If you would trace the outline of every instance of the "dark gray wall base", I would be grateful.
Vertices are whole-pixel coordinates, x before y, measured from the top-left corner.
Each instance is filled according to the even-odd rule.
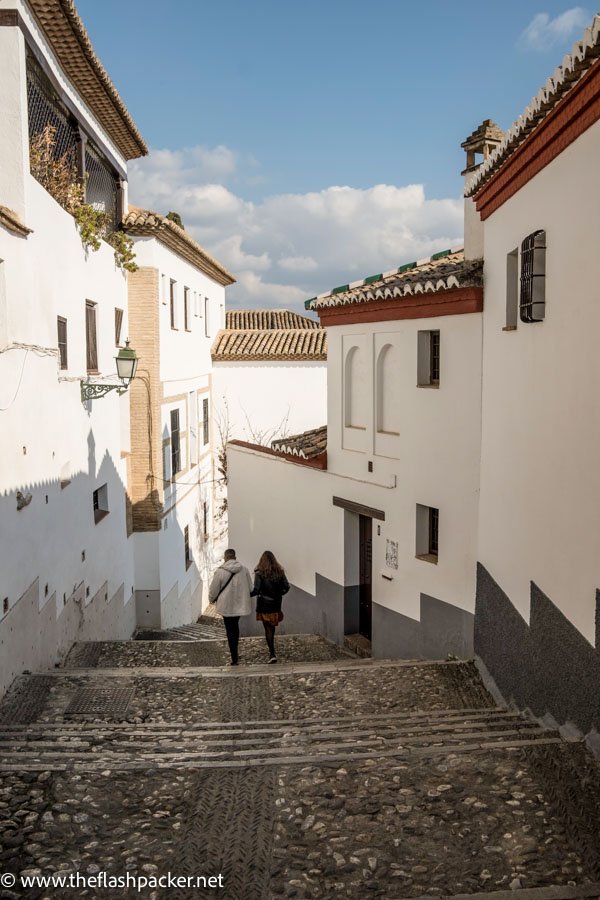
[[[278,634],[319,634],[341,645],[344,637],[344,613],[345,603],[352,606],[354,588],[345,588],[316,573],[316,597],[292,584],[288,594],[284,596],[282,607],[284,619],[278,629]],[[256,621],[254,611],[251,616],[240,618],[240,632],[242,636],[252,636],[265,634],[262,623]]]
[[[475,652],[480,656],[505,699],[522,708],[527,707],[538,717],[550,714],[559,724],[572,723],[585,735],[594,728],[600,731],[600,650],[592,646],[539,588],[531,581],[531,604],[529,625],[520,615],[509,599],[482,564],[478,564],[475,624]],[[597,630],[600,616],[600,591],[596,591],[596,616]]]
[[[407,658],[444,659],[450,654],[462,658],[470,658],[473,654],[473,636],[474,618],[473,614],[431,596],[420,594],[420,620],[413,619],[375,603],[373,605],[372,655],[377,658]]]

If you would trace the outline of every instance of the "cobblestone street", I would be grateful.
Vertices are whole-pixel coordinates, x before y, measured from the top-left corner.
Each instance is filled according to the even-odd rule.
[[[267,667],[264,641],[252,638],[241,641],[241,667],[225,669],[226,649],[216,625],[160,640],[75,645],[63,667],[47,675],[22,675],[0,705],[0,870],[20,874],[64,872],[158,875],[223,875],[223,889],[148,889],[141,895],[154,898],[212,896],[236,900],[278,900],[282,898],[412,898],[487,894],[500,900],[517,892],[538,899],[600,896],[600,768],[580,743],[568,743],[519,714],[496,708],[471,662],[401,663],[358,660],[318,637],[283,637],[278,640],[279,665]],[[70,896],[68,891],[15,889],[0,890],[1,898]],[[78,888],[76,896],[111,897],[116,891]]]

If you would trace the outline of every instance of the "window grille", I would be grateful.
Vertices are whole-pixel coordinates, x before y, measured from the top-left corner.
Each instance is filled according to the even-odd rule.
[[[98,368],[97,338],[96,329],[96,305],[90,301],[86,301],[86,351],[87,371],[91,373],[98,373]]]
[[[65,371],[68,367],[67,342],[67,319],[59,316],[57,319],[58,347],[59,351],[60,369]]]
[[[429,547],[428,552],[433,556],[438,556],[438,544],[439,522],[439,510],[436,508],[429,508]]]
[[[63,206],[66,202],[66,194],[70,182],[77,180],[79,174],[77,166],[78,136],[77,124],[70,115],[54,91],[47,77],[31,53],[28,51],[26,67],[28,113],[28,127],[30,150],[30,162],[31,174],[48,190],[54,195],[60,191],[60,196],[54,196]],[[61,166],[55,165],[61,162]]]
[[[119,184],[115,173],[102,155],[88,140],[85,150],[85,170],[86,174],[85,193],[86,202],[106,215],[107,232],[113,231],[118,227],[117,200]]]
[[[207,540],[208,536],[208,505],[207,501],[203,501],[203,529],[204,539]]]
[[[542,230],[538,230],[525,238],[521,245],[520,311],[521,322],[530,323],[543,321],[545,317],[545,268],[546,246],[546,233]]]
[[[181,467],[180,456],[181,458],[180,447],[180,434],[179,409],[171,410],[170,416],[171,428],[171,477],[173,481],[176,474],[180,471]]]
[[[439,385],[440,377],[440,331],[430,331],[430,384]]]

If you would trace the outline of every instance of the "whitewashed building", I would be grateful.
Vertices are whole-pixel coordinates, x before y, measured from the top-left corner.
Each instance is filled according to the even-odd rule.
[[[284,565],[293,588],[286,600],[282,630],[318,632],[340,643],[347,637],[361,635],[375,656],[434,656],[471,653],[474,609],[480,419],[482,264],[459,251],[442,253],[340,288],[307,302],[318,313],[328,335],[328,399],[326,455],[319,446],[319,434],[313,451],[301,438],[277,442],[278,453],[232,443],[229,452],[230,539],[244,563],[254,564],[265,548],[271,549]]]
[[[217,334],[212,348],[213,386],[215,401],[215,427],[220,436],[267,445],[274,439],[319,426],[325,421],[327,405],[327,333],[315,319],[284,309],[227,309],[225,325]]]
[[[72,3],[67,0],[0,0],[0,671],[0,694],[20,671],[52,665],[75,639],[128,637],[135,627],[133,554],[127,536],[126,507],[129,399],[112,391],[100,399],[82,403],[82,385],[90,380],[117,383],[114,358],[122,336],[127,336],[127,281],[111,246],[102,239],[96,253],[85,248],[73,216],[62,207],[71,203],[77,184],[85,180],[85,201],[106,215],[108,231],[117,228],[126,199],[127,160],[143,155],[147,148],[95,53]]]
[[[212,421],[211,370],[211,345],[224,320],[225,286],[234,283],[234,278],[177,224],[164,216],[131,207],[123,227],[134,239],[138,270],[129,276],[129,337],[140,358],[137,376],[130,389],[131,417],[131,454],[128,479],[131,500],[137,615],[138,626],[148,628],[169,627],[196,621],[206,600],[206,587],[218,549],[215,540],[220,530],[215,508],[217,470],[214,451],[216,442]]]
[[[600,505],[600,421],[597,334],[600,329],[600,209],[596,188],[600,150],[600,15],[594,22],[477,173],[467,191],[483,222],[485,262],[485,300],[483,318],[483,404],[475,648],[505,697],[561,724],[572,723],[600,748]]]

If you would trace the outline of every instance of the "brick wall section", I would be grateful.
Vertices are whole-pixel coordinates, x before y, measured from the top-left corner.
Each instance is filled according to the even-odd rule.
[[[161,386],[159,375],[159,271],[152,267],[140,267],[137,271],[128,275],[128,304],[129,338],[139,357],[137,374],[130,387],[131,449],[128,490],[132,506],[132,523],[134,532],[160,531],[163,496],[163,472],[160,410]]]

